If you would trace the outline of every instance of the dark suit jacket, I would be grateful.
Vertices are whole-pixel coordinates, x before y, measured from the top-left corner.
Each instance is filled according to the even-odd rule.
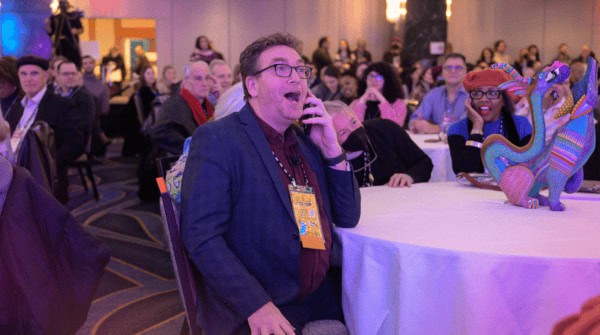
[[[69,100],[75,105],[77,111],[77,115],[79,120],[79,128],[82,133],[84,139],[84,143],[86,143],[91,133],[93,125],[96,106],[95,103],[95,99],[92,93],[86,88],[82,86],[73,93]]]
[[[181,155],[183,150],[183,145],[187,137],[191,136],[198,126],[193,116],[192,110],[187,104],[181,95],[176,94],[167,99],[160,108],[154,125],[150,131],[150,135],[152,142],[159,146],[162,150],[166,151],[174,155]]]
[[[55,134],[56,150],[56,159],[62,161],[68,162],[73,160],[80,156],[84,150],[85,141],[80,128],[81,120],[81,115],[69,100],[58,96],[54,94],[48,89],[40,102],[35,121],[44,121],[53,128]],[[6,118],[13,132],[22,116],[24,110],[20,102],[13,105]]]
[[[6,163],[0,156],[0,195],[7,194],[4,206],[0,206],[0,298],[0,334],[75,334],[85,321],[104,269],[110,258],[107,248],[88,233],[73,217],[66,208],[59,203],[31,177],[24,168],[15,167],[10,184],[6,184],[7,178],[11,178],[10,168],[6,169]]]
[[[199,288],[198,323],[208,334],[229,334],[241,329],[248,317],[269,300],[279,306],[294,302],[299,292],[299,260],[301,246],[287,187],[282,181],[279,169],[266,138],[248,103],[240,112],[201,126],[194,133],[182,183],[182,238],[190,256],[201,274],[202,282]],[[317,148],[302,132],[299,127],[293,126],[302,152],[317,176],[326,212],[331,223],[343,227],[353,227],[358,223],[360,212],[360,195],[357,183],[350,171],[339,171],[326,167]]]

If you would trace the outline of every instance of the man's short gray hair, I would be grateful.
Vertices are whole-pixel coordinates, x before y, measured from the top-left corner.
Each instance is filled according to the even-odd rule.
[[[348,113],[352,115],[355,115],[353,111],[348,105],[343,102],[339,100],[335,100],[333,101],[326,101],[324,102],[324,106],[329,115],[333,118],[337,115],[343,113]]]
[[[189,78],[191,75],[191,69],[193,66],[200,65],[206,68],[207,72],[210,72],[210,68],[208,64],[206,62],[202,61],[195,61],[193,62],[187,63],[184,68],[184,79],[189,79]]]
[[[215,67],[219,65],[224,65],[228,67],[230,66],[223,60],[221,59],[215,59],[211,61],[209,65],[211,73]]]

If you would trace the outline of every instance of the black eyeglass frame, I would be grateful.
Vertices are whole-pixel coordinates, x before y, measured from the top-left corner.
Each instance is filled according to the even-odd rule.
[[[485,95],[488,99],[492,100],[496,100],[500,98],[502,94],[500,90],[492,90],[484,92],[479,90],[474,90],[469,92],[469,95],[471,99],[476,99],[474,100],[480,99]]]
[[[301,79],[307,79],[311,78],[312,72],[312,67],[304,65],[298,66],[293,66],[286,64],[276,63],[255,72],[254,75],[257,75],[273,67],[276,75],[280,77],[286,78],[290,77],[292,73],[292,69],[295,70],[298,75]],[[306,70],[306,76],[303,76],[303,72],[298,70]]]

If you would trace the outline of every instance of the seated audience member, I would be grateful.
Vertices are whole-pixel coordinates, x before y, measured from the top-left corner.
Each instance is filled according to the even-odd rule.
[[[35,56],[22,56],[17,62],[19,80],[25,95],[20,102],[13,105],[6,116],[6,120],[10,126],[11,134],[4,140],[9,142],[4,145],[0,144],[0,149],[4,146],[4,155],[12,161],[16,162],[22,142],[27,132],[36,121],[44,121],[54,130],[55,142],[55,154],[57,181],[54,193],[58,200],[65,204],[68,200],[68,180],[67,175],[68,165],[83,153],[85,141],[80,125],[81,118],[79,113],[70,101],[54,94],[46,86],[47,79],[48,61]]]
[[[324,36],[319,39],[318,48],[313,52],[312,57],[312,63],[315,67],[317,71],[312,75],[320,79],[321,70],[326,66],[333,64],[332,58],[329,52],[329,40],[327,36]]]
[[[77,110],[79,122],[79,127],[86,143],[90,137],[94,121],[95,109],[95,104],[94,97],[90,91],[85,88],[79,78],[80,74],[74,62],[68,60],[58,64],[57,71],[58,69],[56,80],[59,89],[54,93],[70,100]]]
[[[410,98],[420,102],[435,85],[435,79],[433,73],[433,67],[429,67],[423,71],[416,84],[411,94]]]
[[[16,60],[5,57],[0,58],[0,114],[5,117],[11,107],[20,100],[22,93],[20,87],[16,64]]]
[[[47,72],[48,76],[47,82],[48,86],[51,90],[55,90],[58,85],[58,84],[55,83],[55,79],[58,73],[57,67],[61,64],[60,63],[67,60],[67,58],[63,56],[54,56],[49,62],[49,68]]]
[[[424,65],[419,61],[416,61],[410,68],[403,77],[402,85],[403,95],[408,98],[412,99],[412,93],[415,89],[423,73],[424,69]]]
[[[495,63],[494,62],[493,57],[494,59],[494,52],[491,48],[487,47],[486,47],[482,49],[480,56],[476,63],[478,64],[482,62],[487,63],[488,67]]]
[[[463,86],[463,81],[466,74],[466,64],[464,56],[460,54],[452,53],[446,56],[442,69],[442,76],[444,80],[444,85],[431,89],[427,95],[425,96],[417,109],[411,116],[409,127],[412,132],[419,133],[434,134],[442,131],[446,131],[449,125],[465,116],[465,107],[464,103],[468,95]]]
[[[357,225],[360,213],[360,193],[336,137],[331,118],[326,112],[321,101],[308,94],[307,80],[310,76],[310,67],[305,66],[299,54],[300,41],[291,35],[278,33],[256,40],[241,53],[240,58],[245,96],[248,102],[241,111],[198,128],[193,135],[182,183],[181,234],[185,247],[202,277],[199,289],[198,310],[202,311],[197,323],[208,334],[299,334],[306,323],[317,320],[342,318],[341,301],[328,272],[332,247],[332,225],[349,228]],[[304,114],[317,115],[305,122],[312,124],[311,136],[307,136],[294,122]],[[319,220],[307,215],[308,226],[295,219],[294,210],[318,213]],[[307,102],[317,107],[302,109]],[[299,195],[306,201],[293,201]],[[309,186],[309,193],[303,192]]]
[[[529,53],[527,48],[522,48],[519,52],[517,59],[514,61],[512,65],[514,69],[518,71],[521,75],[523,75],[523,71],[528,67],[529,58]]]
[[[156,98],[159,94],[157,89],[156,80],[156,76],[154,70],[151,66],[147,66],[142,69],[140,73],[139,84],[139,88],[136,94],[140,97],[142,108],[143,118],[145,119],[152,113],[154,106],[154,102]]]
[[[509,95],[497,87],[503,83],[512,79],[506,72],[496,69],[489,69],[475,72],[469,72],[464,81],[465,89],[469,92],[470,98],[465,101],[465,106],[467,110],[467,117],[451,125],[448,131],[448,140],[454,173],[467,172],[484,172],[480,152],[484,139],[493,134],[499,134],[504,136],[512,143],[518,146],[523,146],[528,143],[532,132],[531,125],[526,117],[514,115],[514,105]]]
[[[325,102],[325,107],[333,119],[333,123],[339,141],[346,152],[347,157],[352,165],[355,175],[360,187],[385,184],[391,187],[409,187],[414,183],[425,182],[429,180],[433,166],[431,159],[412,141],[404,129],[392,121],[384,119],[375,119],[367,120],[362,124],[347,105],[339,101]]]
[[[161,78],[157,84],[157,88],[159,95],[164,96],[172,95],[177,93],[179,89],[179,83],[177,80],[176,71],[174,67],[170,65],[166,65],[163,69]]]
[[[104,156],[107,146],[112,142],[105,134],[101,127],[100,120],[100,115],[108,115],[110,107],[109,102],[109,96],[110,94],[107,86],[98,79],[94,73],[96,62],[91,56],[85,54],[82,58],[83,79],[85,88],[89,90],[94,97],[95,107],[93,129],[92,127],[91,149],[92,153],[97,156]]]
[[[354,63],[355,59],[355,55],[350,49],[348,41],[345,39],[340,39],[339,44],[338,50],[334,56],[334,60],[341,62],[341,69],[345,71],[345,70],[349,70]]]
[[[233,76],[231,70],[229,66],[225,61],[219,59],[215,59],[209,64],[211,77],[214,83],[208,98],[211,103],[216,106],[221,94],[231,87],[233,83]]]
[[[146,68],[151,67],[151,64],[147,57],[144,49],[141,45],[137,45],[134,49],[134,50],[136,57],[135,63],[132,70],[132,79],[136,79],[138,76],[140,77],[144,76],[144,72]]]
[[[155,123],[150,132],[150,137],[153,143],[166,152],[173,155],[181,155],[185,139],[193,134],[196,128],[201,125],[212,119],[214,112],[214,108],[207,98],[209,93],[208,80],[210,73],[209,67],[205,62],[199,61],[187,64],[184,70],[184,77],[180,93],[172,96],[160,107],[160,112]]]
[[[372,57],[370,52],[366,49],[367,45],[367,41],[365,39],[359,38],[357,41],[357,46],[354,52],[355,62],[354,61],[355,64],[362,63],[364,62],[369,63],[372,61]]]
[[[360,98],[351,103],[350,107],[361,122],[375,118],[379,118],[390,119],[403,127],[406,116],[407,110],[403,100],[401,86],[398,77],[390,64],[383,62],[379,62],[370,65],[364,72],[364,76],[360,83],[359,92]]]
[[[511,64],[511,58],[509,54],[507,52],[507,46],[505,41],[503,40],[497,40],[494,44],[494,53],[493,62],[496,63],[502,63]]]
[[[352,71],[347,71],[341,75],[340,82],[340,91],[341,95],[340,100],[349,105],[353,101],[358,97],[358,85],[359,81]]]
[[[213,49],[212,43],[206,35],[201,35],[196,39],[195,44],[195,48],[190,58],[190,62],[202,61],[208,64],[210,64],[213,60],[218,59],[225,60],[222,54],[218,52]]]
[[[567,44],[565,43],[561,43],[558,48],[558,52],[555,58],[554,57],[554,61],[558,61],[563,63],[569,65],[571,61],[571,58],[569,54],[569,48]]]
[[[105,78],[106,81],[111,88],[111,93],[117,93],[121,89],[122,83],[125,79],[127,74],[124,60],[120,50],[120,46],[113,46],[109,51],[107,55],[103,57],[101,62],[102,70],[102,78]]]
[[[0,334],[75,334],[87,319],[88,312],[105,267],[110,257],[107,249],[80,226],[66,208],[59,203],[31,177],[27,171],[20,167],[13,167],[4,157],[0,156],[0,226],[2,230],[0,237],[0,306]]]
[[[155,74],[153,68],[149,65],[142,68],[140,74],[138,88],[135,94],[132,95],[128,103],[128,113],[122,121],[124,129],[124,140],[122,150],[122,156],[135,156],[144,152],[146,146],[144,142],[144,136],[146,132],[147,125],[154,119],[154,115],[155,99],[157,103],[158,92],[156,88],[156,83]]]
[[[527,67],[529,68],[533,68],[535,62],[541,62],[539,51],[538,47],[534,44],[532,44],[528,46],[527,51],[528,49],[527,62]]]
[[[581,62],[585,64],[588,64],[588,58],[591,57],[596,60],[595,52],[591,51],[589,44],[584,44],[581,51],[579,56],[572,61],[577,62]]]
[[[315,96],[323,101],[338,100],[341,98],[340,81],[340,72],[338,68],[333,65],[328,65],[323,69],[321,78],[321,82],[313,88],[311,90]]]

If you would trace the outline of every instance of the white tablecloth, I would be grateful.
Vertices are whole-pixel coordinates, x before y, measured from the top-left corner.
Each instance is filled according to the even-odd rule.
[[[455,175],[452,169],[452,163],[448,144],[440,141],[438,142],[428,142],[425,140],[435,140],[439,139],[437,134],[432,135],[430,134],[415,134],[411,132],[408,132],[409,136],[417,145],[420,148],[430,157],[433,163],[434,167],[432,171],[430,182],[453,181],[455,180]]]
[[[360,223],[353,229],[335,229],[342,243],[343,285],[343,306],[348,327],[353,335],[391,334],[549,334],[553,325],[563,317],[578,312],[584,301],[600,293],[600,195],[582,194],[563,194],[563,202],[568,209],[564,212],[553,212],[546,208],[530,210],[506,204],[504,193],[450,183],[426,183],[407,188],[374,187],[362,189],[362,214]]]

